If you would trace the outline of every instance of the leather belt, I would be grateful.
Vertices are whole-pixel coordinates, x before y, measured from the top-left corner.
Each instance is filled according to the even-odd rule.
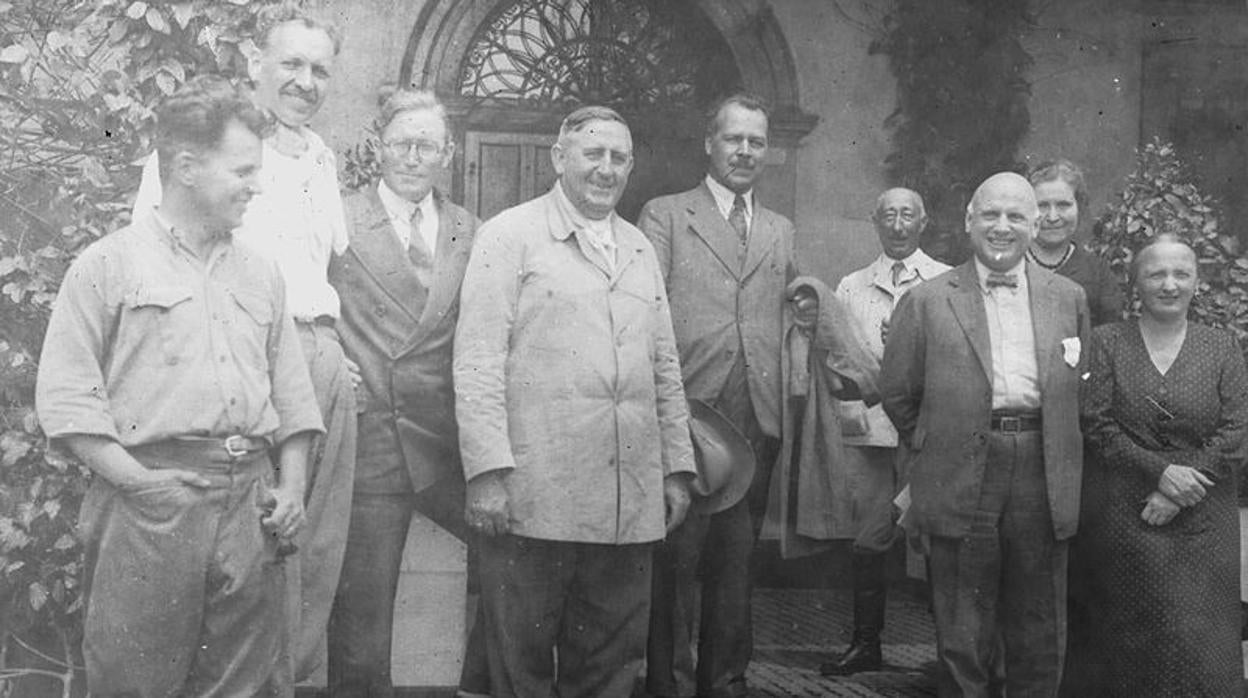
[[[270,446],[267,439],[236,434],[225,437],[195,437],[191,436],[174,438],[174,442],[185,445],[189,447],[202,448],[209,452],[221,451],[230,459],[238,459],[266,451]]]
[[[990,424],[991,430],[1007,433],[1015,433],[1042,430],[1042,420],[1039,413],[999,413],[995,412],[991,415]]]

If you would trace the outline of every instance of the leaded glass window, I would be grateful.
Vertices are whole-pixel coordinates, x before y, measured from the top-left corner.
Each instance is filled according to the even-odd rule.
[[[460,82],[463,97],[517,101],[534,104],[589,103],[632,106],[702,104],[716,93],[740,82],[734,59],[720,35],[691,0],[520,0],[503,6],[477,33],[465,60]]]

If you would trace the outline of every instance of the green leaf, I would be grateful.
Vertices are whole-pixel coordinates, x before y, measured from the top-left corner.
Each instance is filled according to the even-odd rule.
[[[195,15],[194,5],[189,2],[171,4],[171,8],[174,19],[181,28],[185,29],[189,24]]]
[[[52,546],[54,549],[63,551],[71,549],[77,545],[77,540],[72,534],[63,534]]]
[[[148,4],[142,0],[136,0],[126,9],[126,16],[134,20],[142,19],[146,14],[148,10]]]
[[[49,595],[47,590],[42,583],[36,581],[30,584],[28,596],[31,608],[37,611],[41,610],[46,603]]]
[[[0,63],[16,64],[25,62],[29,56],[29,52],[27,48],[19,44],[12,44],[0,50]]]
[[[146,14],[146,20],[148,24],[153,30],[163,34],[169,34],[171,30],[167,20],[157,7],[148,7]]]

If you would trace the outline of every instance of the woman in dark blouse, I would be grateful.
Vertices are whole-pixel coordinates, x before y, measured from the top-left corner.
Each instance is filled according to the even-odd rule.
[[[1240,347],[1230,333],[1187,321],[1187,311],[1198,281],[1194,250],[1176,237],[1163,234],[1148,244],[1135,258],[1131,276],[1141,302],[1141,317],[1095,329],[1089,347],[1089,372],[1082,401],[1082,426],[1087,441],[1083,509],[1078,545],[1083,559],[1096,561],[1085,569],[1090,615],[1084,654],[1071,660],[1085,664],[1078,676],[1098,678],[1100,686],[1082,686],[1079,695],[1134,696],[1239,696],[1244,693],[1239,614],[1239,533],[1235,485],[1248,438],[1248,380]]]
[[[1031,261],[1079,283],[1085,291],[1093,326],[1122,319],[1124,297],[1118,281],[1105,262],[1075,242],[1081,212],[1086,210],[1088,200],[1084,175],[1078,167],[1064,159],[1040,164],[1028,177],[1034,188],[1041,216],[1039,230],[1027,252]]]

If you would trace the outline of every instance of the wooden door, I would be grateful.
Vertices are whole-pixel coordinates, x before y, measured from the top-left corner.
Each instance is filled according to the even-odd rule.
[[[465,134],[464,187],[465,206],[484,221],[501,211],[547,192],[557,179],[550,158],[550,149],[556,139],[556,134],[543,134],[470,131]],[[638,128],[633,134],[635,165],[628,184],[616,211],[628,221],[635,221],[644,203],[656,196],[685,190],[697,184],[702,174],[705,161],[701,139]]]
[[[550,158],[550,149],[556,138],[553,134],[491,133],[469,131],[465,138],[464,184],[465,206],[484,221],[505,209],[531,199],[549,190],[556,178]]]

